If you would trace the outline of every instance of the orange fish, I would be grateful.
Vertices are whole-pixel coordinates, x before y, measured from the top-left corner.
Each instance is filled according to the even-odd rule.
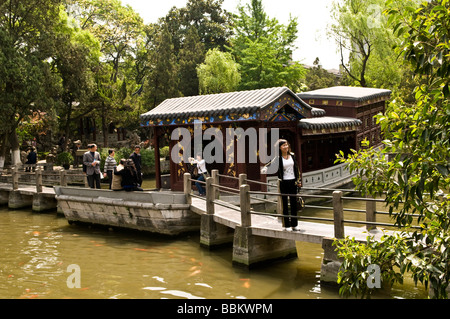
[[[39,236],[40,234],[40,232],[38,231],[33,231],[33,235],[35,236]]]
[[[198,267],[199,266],[194,266],[190,268],[189,271],[193,271],[197,269]]]
[[[196,275],[200,273],[202,271],[200,270],[195,270],[195,271],[188,275],[188,277],[191,277]]]

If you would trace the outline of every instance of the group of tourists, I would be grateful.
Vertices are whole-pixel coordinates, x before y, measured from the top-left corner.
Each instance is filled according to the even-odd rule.
[[[262,173],[266,171],[269,166],[276,165],[277,170],[280,181],[280,191],[282,195],[283,216],[283,226],[286,231],[299,231],[297,215],[298,208],[298,197],[296,196],[301,185],[301,176],[295,156],[291,151],[290,145],[287,140],[281,139],[276,143],[280,154],[264,167]],[[109,154],[105,161],[103,177],[108,177],[109,181],[109,189],[115,190],[136,191],[142,191],[142,182],[140,146],[138,144],[128,159],[121,159],[118,165],[115,159],[115,152],[112,148],[108,152]],[[87,151],[83,156],[83,164],[84,170],[87,175],[89,187],[94,188],[100,188],[100,181],[102,177],[100,169],[100,155],[97,151],[97,144],[90,144]],[[197,154],[195,158],[189,158],[190,164],[195,165],[197,169],[197,180],[195,183],[200,196],[205,196],[206,192],[205,188],[203,184],[208,176],[208,172],[206,168],[206,163],[201,154]]]
[[[88,151],[83,156],[83,170],[87,175],[88,184],[90,188],[101,188],[100,184],[101,178],[108,177],[109,181],[109,189],[114,190],[137,191],[144,191],[141,187],[142,183],[142,174],[141,170],[142,166],[140,151],[141,147],[136,144],[134,151],[128,159],[121,159],[118,165],[115,159],[115,151],[112,149],[108,150],[108,156],[105,161],[103,176],[100,169],[100,163],[101,159],[100,154],[97,150],[97,144],[88,144]]]

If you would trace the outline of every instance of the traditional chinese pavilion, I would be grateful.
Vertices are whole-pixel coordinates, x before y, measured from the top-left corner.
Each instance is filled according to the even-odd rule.
[[[355,149],[358,150],[362,140],[367,139],[373,147],[381,144],[381,131],[379,125],[376,124],[374,116],[385,111],[385,103],[390,97],[391,91],[386,89],[338,86],[301,93],[297,95],[310,105],[314,107],[320,108],[326,111],[327,116],[334,117],[342,117],[356,119],[361,122],[356,131],[356,138]]]
[[[155,151],[155,158],[159,158],[159,148],[168,145],[171,151],[179,141],[170,139],[172,132],[178,128],[187,128],[191,133],[193,140],[194,124],[201,122],[203,130],[213,128],[222,132],[223,141],[220,141],[224,155],[227,151],[226,129],[239,127],[243,129],[255,128],[258,133],[260,128],[279,129],[279,137],[287,139],[290,143],[303,171],[313,170],[333,165],[331,158],[341,149],[347,151],[351,148],[357,148],[359,127],[363,122],[353,114],[347,113],[340,115],[338,111],[330,116],[326,116],[327,111],[313,103],[306,103],[304,98],[285,87],[263,89],[217,94],[167,99],[155,108],[140,116],[141,125],[151,129]],[[237,143],[233,153],[234,161],[207,164],[207,170],[218,169],[220,174],[232,176],[236,176],[245,172],[250,180],[263,180],[259,170],[263,164],[259,162],[253,163],[238,163],[236,156],[239,151],[244,151],[248,159],[249,146],[246,150],[236,150]],[[171,160],[170,167],[170,185],[172,190],[183,190],[183,174],[188,171],[188,164],[183,162],[177,163]],[[161,188],[161,175],[159,161],[155,161],[156,177],[157,188]],[[346,99],[340,99],[342,106],[347,106]],[[234,186],[236,180],[230,179],[230,186]],[[317,97],[306,100],[320,101]],[[203,148],[210,141],[203,141]],[[258,189],[259,185],[255,184],[252,188]]]

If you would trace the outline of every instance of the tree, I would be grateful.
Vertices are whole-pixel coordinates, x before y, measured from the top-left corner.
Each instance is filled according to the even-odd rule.
[[[241,65],[241,73],[242,79],[240,89],[254,89],[278,86],[287,86],[295,91],[299,90],[301,86],[300,82],[304,75],[305,71],[300,63],[292,61],[291,56],[295,47],[294,43],[297,37],[297,30],[298,24],[296,18],[290,18],[288,22],[287,26],[280,24],[276,18],[270,19],[265,12],[261,0],[252,0],[250,5],[238,7],[239,14],[234,20],[234,28],[235,36],[230,40],[231,44],[230,50],[235,57],[237,63]]]
[[[396,56],[391,48],[395,44],[397,39],[393,35],[391,29],[387,26],[387,21],[382,14],[385,0],[372,0],[368,1],[358,0],[345,0],[333,2],[332,13],[334,21],[330,28],[330,33],[335,39],[338,45],[341,57],[341,64],[350,83],[365,87],[371,86],[384,87],[392,89],[392,83],[400,82],[400,78],[396,61]],[[344,51],[349,52],[348,63],[346,63]],[[381,75],[386,75],[385,79],[380,81]],[[393,82],[388,80],[393,78]]]
[[[17,0],[0,0],[0,7],[0,53],[0,104],[1,108],[0,119],[2,126],[0,130],[0,166],[3,166],[8,146],[8,141],[12,151],[12,165],[20,163],[20,154],[16,129],[21,121],[37,112],[45,112],[52,113],[54,103],[51,98],[54,94],[55,82],[47,60],[50,56],[54,31],[54,25],[59,20],[60,6],[61,0],[32,0],[25,2]]]
[[[372,264],[390,265],[382,270],[386,285],[401,281],[405,273],[410,271],[416,283],[421,282],[430,287],[433,298],[447,298],[448,294],[446,290],[450,281],[450,195],[443,193],[448,191],[450,183],[450,147],[449,143],[450,127],[450,94],[449,90],[450,74],[450,3],[446,0],[441,0],[430,3],[424,2],[418,8],[394,1],[388,1],[387,16],[396,35],[403,38],[403,43],[396,50],[414,70],[415,82],[426,82],[415,89],[415,102],[410,105],[405,105],[400,101],[393,101],[388,107],[385,113],[376,116],[385,137],[384,148],[380,151],[370,148],[351,154],[346,160],[341,153],[340,160],[348,163],[351,170],[361,170],[356,181],[357,188],[372,196],[385,196],[390,213],[397,209],[397,214],[392,216],[402,233],[396,237],[385,236],[383,241],[365,247],[366,255],[352,260],[346,260],[340,275],[343,293],[360,293],[365,287],[351,286],[351,282],[368,274],[364,272],[357,274],[358,264],[367,267],[368,255]],[[342,244],[337,243],[341,256],[352,255],[359,250],[358,245],[346,241]],[[418,215],[419,230],[412,230],[408,228],[413,222],[413,214]],[[390,251],[386,254],[377,254],[381,251]]]
[[[133,82],[124,78],[130,72],[124,68],[134,65],[126,61],[135,58],[134,53],[138,42],[142,39],[144,28],[142,18],[129,6],[123,6],[119,0],[70,0],[71,4],[68,8],[70,14],[74,16],[83,30],[88,30],[100,41],[102,55],[102,63],[98,66],[96,77],[97,92],[90,106],[92,111],[89,115],[100,119],[104,138],[103,145],[108,146],[107,132],[109,124],[121,119],[121,114],[125,109],[133,114],[134,109],[128,109],[122,104],[123,82]]]
[[[180,90],[184,96],[193,96],[199,94],[199,81],[197,75],[196,69],[198,65],[204,61],[204,45],[201,43],[195,27],[191,27],[188,32],[182,48],[179,54],[180,80]]]
[[[216,48],[208,51],[206,55],[205,62],[197,67],[197,72],[200,84],[200,94],[210,94],[232,92],[236,90],[239,84],[241,78],[238,65],[234,60],[230,53],[220,51]]]
[[[68,17],[65,12],[61,12],[61,20],[57,26],[58,32],[56,35],[54,48],[51,65],[53,66],[53,72],[57,73],[61,79],[60,95],[62,104],[58,111],[60,119],[60,130],[65,133],[66,139],[62,148],[65,149],[68,141],[68,138],[74,130],[73,123],[73,116],[79,105],[88,105],[95,89],[93,68],[98,65],[100,56],[100,45],[90,32],[81,29],[72,21]]]
[[[309,90],[313,90],[330,87],[335,86],[339,84],[339,80],[337,76],[333,74],[322,68],[319,58],[317,57],[314,62],[314,66],[307,70],[305,78],[305,84]]]
[[[227,44],[232,32],[231,25],[232,23],[231,14],[222,8],[223,0],[188,0],[184,8],[179,8],[173,7],[166,16],[160,20],[160,24],[166,24],[172,38],[174,47],[174,51],[177,56],[179,51],[182,47],[189,31],[192,27],[196,29],[201,43],[203,43],[205,51],[218,47],[223,50]]]
[[[168,98],[178,97],[182,94],[179,90],[179,79],[178,75],[179,67],[175,56],[171,36],[166,26],[162,31],[158,33],[153,44],[154,48],[149,51],[149,59],[152,66],[151,72],[148,78],[148,89],[145,95],[145,100],[148,101],[149,105],[153,108],[163,101]]]

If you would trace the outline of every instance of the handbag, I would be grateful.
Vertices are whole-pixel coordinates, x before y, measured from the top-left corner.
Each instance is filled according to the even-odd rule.
[[[296,197],[297,203],[297,211],[300,212],[305,208],[305,203],[302,197],[298,196]],[[297,194],[300,194],[301,188],[302,187],[297,186]]]
[[[197,179],[199,174],[198,173],[198,169],[197,164],[192,164],[188,163],[187,165],[187,169],[193,179]]]

